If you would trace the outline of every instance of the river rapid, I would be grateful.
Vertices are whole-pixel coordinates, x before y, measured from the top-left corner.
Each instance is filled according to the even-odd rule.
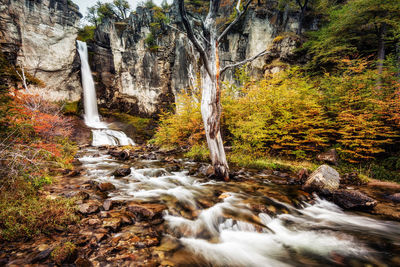
[[[82,167],[86,172],[86,177],[99,183],[110,182],[117,188],[107,196],[113,200],[128,203],[132,201],[143,204],[162,204],[164,208],[161,223],[158,228],[161,232],[161,243],[154,248],[153,256],[160,257],[161,265],[194,266],[398,266],[400,251],[400,223],[382,220],[361,213],[345,212],[334,204],[304,192],[296,185],[280,185],[273,183],[268,175],[246,171],[236,179],[230,182],[216,181],[188,173],[198,168],[198,164],[187,160],[174,159],[174,164],[168,163],[162,155],[155,155],[152,160],[138,158],[127,161],[120,161],[107,154],[107,150],[90,147],[79,151],[79,161],[83,163]],[[132,173],[122,178],[115,177],[112,171],[122,167],[129,167]],[[128,226],[124,231],[130,231]]]

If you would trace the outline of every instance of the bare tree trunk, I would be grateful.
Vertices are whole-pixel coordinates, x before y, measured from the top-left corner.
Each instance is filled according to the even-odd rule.
[[[220,100],[219,75],[219,62],[216,38],[216,34],[212,33],[211,34],[209,59],[211,75],[210,75],[204,70],[202,74],[202,91],[201,112],[211,159],[214,169],[216,177],[221,178],[228,182],[229,178],[229,169],[226,157],[220,129],[221,105]]]
[[[229,178],[229,169],[220,130],[221,104],[220,101],[219,73],[218,38],[215,19],[218,11],[219,2],[217,6],[210,6],[210,12],[205,21],[205,28],[208,30],[209,34],[208,54],[209,72],[203,71],[202,78],[202,93],[201,112],[211,159],[214,169],[216,177],[221,178],[228,182]]]

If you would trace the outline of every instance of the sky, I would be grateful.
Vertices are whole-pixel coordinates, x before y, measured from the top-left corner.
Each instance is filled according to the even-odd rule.
[[[88,7],[92,6],[98,1],[96,0],[71,0],[75,3],[78,4],[80,12],[83,16],[86,16],[86,12]],[[133,8],[134,9],[136,8],[137,4],[145,1],[139,0],[127,0]],[[162,1],[163,0],[153,0],[154,3],[158,5],[160,5]],[[112,0],[101,0],[101,2],[112,2]],[[173,0],[168,0],[169,3],[173,2],[171,1]]]

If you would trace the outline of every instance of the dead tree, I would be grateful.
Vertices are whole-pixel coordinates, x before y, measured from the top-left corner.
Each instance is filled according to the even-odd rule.
[[[208,13],[204,21],[201,19],[201,28],[195,31],[187,16],[186,10],[184,4],[184,0],[178,0],[179,10],[184,28],[187,36],[199,54],[202,62],[202,71],[201,75],[202,87],[202,93],[201,110],[206,136],[207,142],[214,171],[215,178],[221,178],[228,182],[229,178],[229,170],[220,130],[221,110],[220,99],[221,95],[219,78],[221,74],[229,68],[238,66],[249,62],[266,53],[266,50],[248,59],[221,68],[219,60],[219,42],[240,19],[246,11],[252,0],[248,0],[242,7],[240,0],[237,1],[236,8],[237,13],[235,19],[220,33],[218,33],[216,19],[218,15],[220,4],[220,0],[211,0]]]

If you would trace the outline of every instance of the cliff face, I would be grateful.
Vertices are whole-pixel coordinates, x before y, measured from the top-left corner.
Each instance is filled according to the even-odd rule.
[[[177,90],[190,87],[189,71],[194,61],[193,53],[185,38],[174,31],[169,31],[158,38],[158,49],[151,51],[146,45],[146,38],[150,31],[150,25],[153,21],[152,10],[138,7],[136,14],[131,15],[127,23],[116,23],[110,22],[104,23],[98,27],[95,33],[95,41],[89,45],[91,52],[91,67],[97,82],[96,86],[101,103],[110,108],[116,108],[130,113],[150,116],[155,114],[175,101]]]
[[[43,96],[51,100],[78,100],[81,95],[81,87],[79,74],[80,66],[79,59],[77,55],[75,42],[78,31],[78,26],[81,16],[76,5],[67,0],[0,0],[0,31],[1,49],[10,61],[19,66],[22,67],[32,75],[42,80],[45,84],[45,88],[36,89],[42,92]]]
[[[196,74],[200,69],[198,55],[183,33],[176,30],[179,26],[179,15],[174,7],[167,13],[170,21],[174,22],[173,27],[163,26],[161,33],[157,39],[157,49],[150,49],[146,43],[154,18],[153,11],[145,8],[138,8],[136,12],[130,16],[128,22],[120,23],[108,22],[104,23],[97,28],[94,41],[89,46],[91,53],[91,63],[97,85],[98,95],[102,104],[110,108],[116,108],[129,113],[151,116],[168,107],[176,100],[178,93],[193,87],[196,82]],[[293,50],[296,46],[297,41],[294,33],[298,25],[296,12],[280,11],[274,7],[267,4],[262,6],[254,6],[250,8],[242,20],[227,36],[222,42],[220,56],[223,64],[230,64],[255,55],[267,48],[269,49],[268,55],[256,60],[249,65],[251,74],[259,77],[268,72],[272,73],[278,71],[280,67],[269,63],[278,59],[283,62],[289,62],[293,56]],[[235,70],[225,72],[223,79],[233,81]]]

